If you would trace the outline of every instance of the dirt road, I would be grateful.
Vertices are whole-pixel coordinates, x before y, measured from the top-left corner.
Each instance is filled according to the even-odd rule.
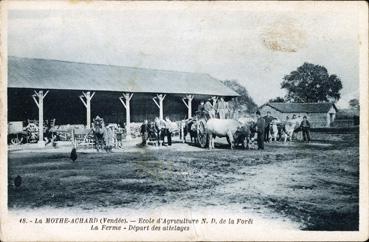
[[[9,152],[9,205],[10,209],[51,207],[58,208],[78,208],[86,210],[101,208],[124,208],[135,209],[168,206],[191,208],[230,208],[239,213],[254,213],[269,219],[284,219],[296,222],[301,230],[358,230],[359,149],[358,134],[343,134],[339,135],[317,133],[313,135],[314,141],[309,144],[299,142],[287,144],[280,143],[266,144],[266,151],[248,150],[238,150],[230,151],[225,144],[217,143],[217,149],[210,151],[182,144],[156,149],[140,149],[129,152],[118,152],[110,154],[79,151],[77,161],[73,163],[69,158],[69,153],[58,149],[52,152],[24,152],[17,151]],[[23,179],[23,184],[19,189],[15,189],[12,180],[18,173]]]

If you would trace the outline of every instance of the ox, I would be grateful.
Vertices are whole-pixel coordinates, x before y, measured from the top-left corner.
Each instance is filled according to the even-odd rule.
[[[281,140],[282,134],[284,131],[284,126],[278,118],[275,118],[271,121],[270,126],[270,130],[269,128],[270,136],[269,134],[270,140],[268,141],[274,141]]]
[[[284,127],[285,134],[284,135],[284,142],[286,142],[288,138],[291,142],[294,136],[294,132],[295,133],[300,131],[300,125],[302,121],[302,118],[294,118],[296,119],[291,119],[286,121]]]
[[[248,148],[249,139],[251,135],[251,128],[250,124],[244,124],[236,120],[232,119],[218,119],[212,118],[207,121],[207,134],[209,138],[209,149],[214,149],[215,137],[226,137],[231,146],[231,149],[233,149],[235,145],[241,143],[244,148]]]

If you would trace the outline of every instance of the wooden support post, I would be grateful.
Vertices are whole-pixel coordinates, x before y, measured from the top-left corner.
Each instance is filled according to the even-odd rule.
[[[130,101],[133,95],[133,93],[123,93],[121,97],[119,97],[119,99],[126,110],[126,139],[129,140],[131,139],[130,124]]]
[[[79,96],[80,99],[86,108],[86,126],[88,129],[91,128],[91,100],[95,94],[95,92],[94,91],[91,95],[91,92],[89,91],[85,92],[82,92],[82,95]]]
[[[187,95],[183,98],[182,99],[183,103],[185,104],[188,109],[188,118],[192,118],[192,102],[194,95]],[[187,103],[186,101],[187,99]]]
[[[45,145],[44,136],[44,126],[43,107],[43,101],[49,91],[46,91],[45,95],[44,93],[41,89],[40,91],[34,91],[34,93],[32,96],[33,99],[37,106],[39,110],[39,139],[38,143],[40,146],[44,146]]]
[[[165,99],[166,95],[167,94],[157,94],[157,96],[153,98],[153,100],[159,109],[159,117],[162,121],[163,117],[163,100]],[[155,100],[158,99],[159,103]]]

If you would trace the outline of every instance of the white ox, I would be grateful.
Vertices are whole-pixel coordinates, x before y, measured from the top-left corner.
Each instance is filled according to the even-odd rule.
[[[235,133],[242,125],[239,121],[232,119],[218,119],[212,118],[207,121],[207,132],[209,139],[209,149],[214,149],[215,137],[227,137],[231,145],[231,149],[233,149],[234,145],[234,140],[233,136]]]
[[[287,121],[286,120],[285,126],[285,130],[286,134],[284,136],[284,142],[286,142],[288,138],[292,141],[294,133],[299,128],[301,123],[303,119],[301,118],[294,118],[296,119],[291,119]]]
[[[281,125],[281,121],[277,118],[276,118],[272,120],[270,124],[270,128],[269,130],[270,134],[270,138],[271,140],[269,141],[277,141],[278,139],[278,135],[279,131],[278,129],[278,125]]]

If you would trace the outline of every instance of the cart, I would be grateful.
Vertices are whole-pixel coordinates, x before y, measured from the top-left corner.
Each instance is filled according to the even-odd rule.
[[[94,146],[94,142],[95,143],[92,129],[84,128],[75,128],[77,129],[72,129],[72,142],[77,146],[84,146],[90,148]]]
[[[10,144],[17,145],[21,144],[26,141],[27,137],[27,132],[24,130],[22,121],[13,121],[8,123],[8,143]]]

